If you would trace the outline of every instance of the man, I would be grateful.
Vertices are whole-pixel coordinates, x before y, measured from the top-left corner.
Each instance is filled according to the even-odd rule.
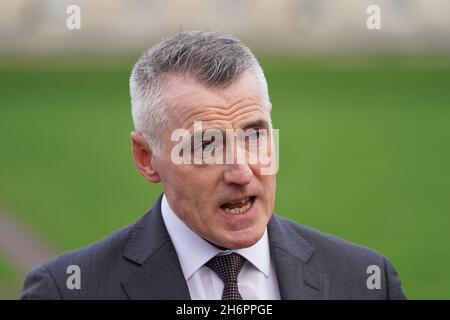
[[[238,158],[238,150],[249,156],[254,150],[252,146],[262,144],[265,132],[267,138],[266,151],[274,158],[273,132],[270,116],[271,108],[266,81],[262,69],[249,49],[233,37],[218,32],[183,32],[153,47],[140,58],[133,70],[130,82],[133,118],[136,131],[131,134],[133,157],[136,167],[143,177],[153,183],[162,183],[164,191],[147,214],[137,222],[88,247],[61,256],[35,269],[27,276],[21,295],[24,299],[405,299],[395,270],[386,258],[366,248],[360,247],[273,215],[276,182],[275,171],[263,171],[267,163]],[[246,135],[227,135],[240,130]],[[215,134],[206,135],[206,130],[213,130]],[[226,132],[226,143],[221,135]]]

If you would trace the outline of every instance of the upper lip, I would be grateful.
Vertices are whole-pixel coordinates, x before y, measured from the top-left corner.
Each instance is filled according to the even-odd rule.
[[[240,200],[248,198],[256,198],[256,196],[254,195],[245,195],[247,196],[238,197],[240,198],[235,198],[222,202],[221,206],[222,206],[228,203],[240,201]]]

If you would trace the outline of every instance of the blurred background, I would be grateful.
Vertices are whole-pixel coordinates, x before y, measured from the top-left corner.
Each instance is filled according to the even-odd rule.
[[[87,245],[136,220],[150,208],[162,187],[147,183],[136,171],[131,160],[129,134],[133,129],[130,110],[128,79],[133,63],[152,44],[181,30],[220,30],[234,35],[250,46],[260,60],[268,81],[273,107],[273,125],[280,130],[280,165],[276,205],[276,213],[317,229],[372,248],[389,257],[400,275],[405,293],[412,299],[450,299],[450,2],[446,0],[211,0],[175,1],[151,0],[15,0],[0,2],[0,299],[17,299],[26,271],[55,255]],[[377,5],[381,10],[381,29],[369,30],[366,25],[368,5]],[[68,29],[66,23],[71,14],[66,12],[68,6],[75,4],[81,9],[81,29]]]

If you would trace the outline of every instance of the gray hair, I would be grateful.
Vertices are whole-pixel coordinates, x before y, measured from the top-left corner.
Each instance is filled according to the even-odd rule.
[[[135,130],[141,133],[148,143],[152,151],[157,156],[160,152],[160,136],[161,128],[167,124],[168,118],[164,105],[163,86],[164,76],[170,73],[176,73],[190,76],[198,81],[211,87],[226,87],[235,81],[247,70],[252,71],[260,85],[264,107],[269,105],[269,98],[266,80],[263,71],[255,57],[248,47],[232,36],[219,32],[190,31],[179,33],[173,37],[165,40],[150,48],[137,62],[132,71],[130,79],[130,90],[132,109],[132,114]]]

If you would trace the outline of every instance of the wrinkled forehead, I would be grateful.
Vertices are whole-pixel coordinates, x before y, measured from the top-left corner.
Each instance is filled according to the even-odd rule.
[[[195,121],[201,121],[207,124],[220,123],[223,125],[236,125],[242,121],[265,119],[268,117],[268,108],[264,104],[261,85],[251,71],[247,71],[241,77],[225,87],[216,87],[212,88],[200,82],[189,76],[174,74],[166,75],[163,88],[163,103],[173,126],[187,129],[191,129]]]

